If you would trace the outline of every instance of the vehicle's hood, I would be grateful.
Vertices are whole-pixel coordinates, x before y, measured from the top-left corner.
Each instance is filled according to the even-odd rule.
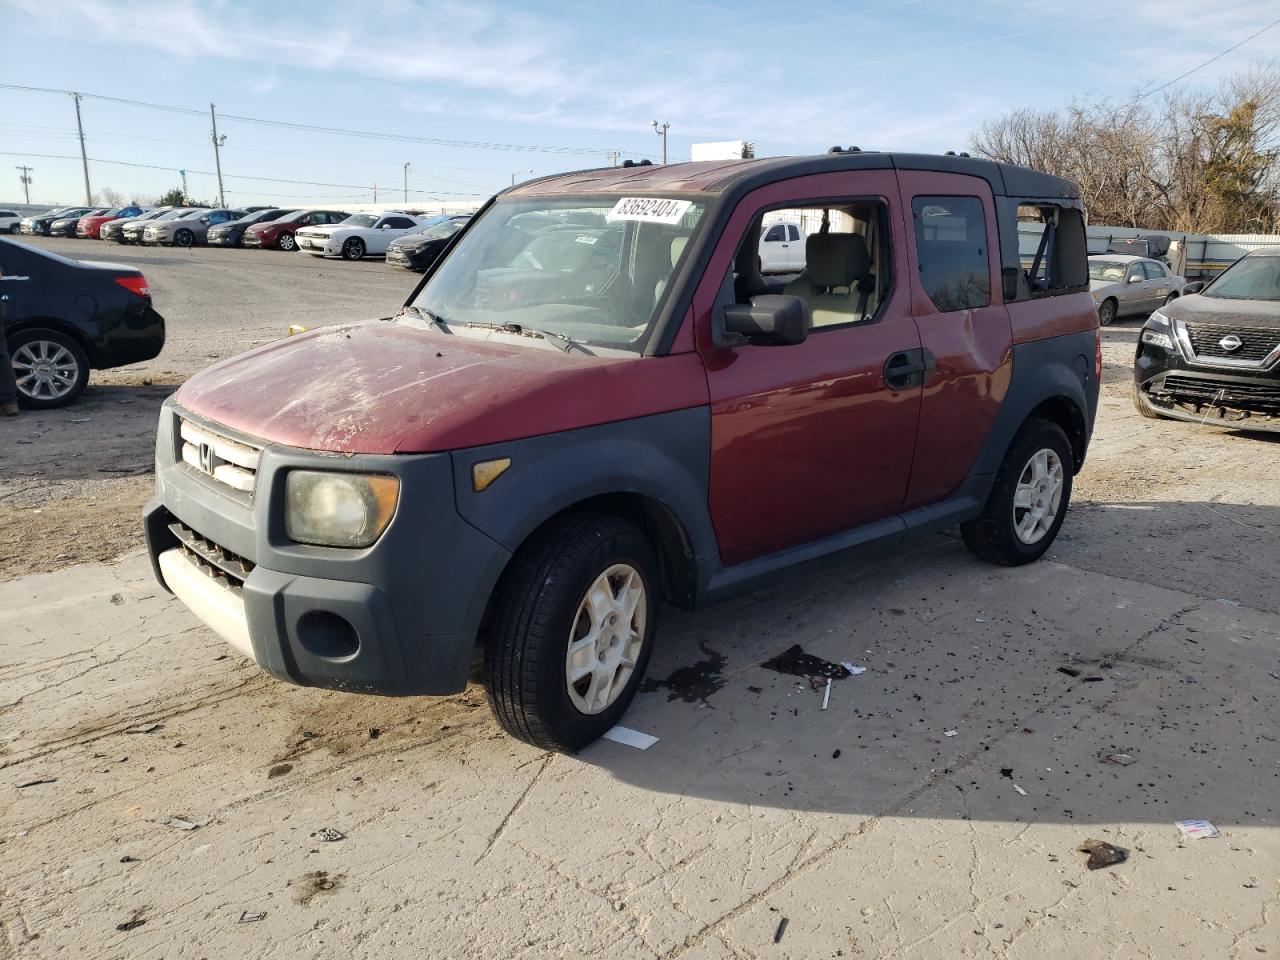
[[[1247,327],[1262,327],[1280,330],[1280,301],[1240,300],[1210,297],[1193,294],[1179,297],[1160,309],[1171,318],[1196,323],[1206,323]]]
[[[444,451],[545,434],[707,404],[706,378],[696,353],[650,358],[605,359],[557,349],[483,341],[386,321],[369,321],[283,339],[215,365],[185,382],[174,401],[193,413],[265,441],[321,451],[382,454]]]

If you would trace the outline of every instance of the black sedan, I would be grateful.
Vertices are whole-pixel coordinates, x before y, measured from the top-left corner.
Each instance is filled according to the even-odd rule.
[[[52,236],[74,237],[76,233],[76,228],[82,216],[101,216],[108,212],[107,208],[100,209],[92,209],[84,213],[61,217],[51,222],[47,235]]]
[[[410,234],[392,241],[387,250],[386,263],[421,272],[425,271],[437,258],[451,239],[469,221],[470,216],[464,215],[444,218],[420,232]]]
[[[1141,331],[1135,362],[1134,402],[1140,414],[1153,418],[1168,418],[1226,426],[1244,430],[1280,431],[1280,251],[1256,251],[1246,255],[1207,286],[1195,281],[1184,286],[1184,294],[1153,313]]]
[[[248,227],[261,222],[269,221],[293,212],[278,208],[267,207],[255,210],[238,219],[210,227],[206,238],[208,245],[236,247],[240,246],[245,232]]]
[[[90,213],[93,208],[84,207],[82,208],[57,208],[44,213],[24,218],[20,224],[20,232],[24,234],[49,236],[54,221],[75,217],[76,219]]]
[[[165,338],[164,319],[154,310],[147,281],[141,272],[125,265],[76,261],[0,237],[0,307],[21,406],[50,409],[74,401],[86,387],[90,369],[105,369],[153,359],[161,352]]]

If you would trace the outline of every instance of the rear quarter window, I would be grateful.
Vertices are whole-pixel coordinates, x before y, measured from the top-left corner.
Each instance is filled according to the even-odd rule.
[[[989,252],[982,201],[976,197],[917,197],[911,202],[921,285],[937,309],[944,312],[978,308],[990,304]]]

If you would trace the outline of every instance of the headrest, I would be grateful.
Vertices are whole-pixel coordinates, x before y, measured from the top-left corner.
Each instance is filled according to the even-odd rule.
[[[673,267],[676,265],[688,242],[688,236],[681,236],[673,239],[670,244],[670,262]]]
[[[865,239],[861,235],[842,233],[816,233],[808,236],[806,242],[806,258],[809,280],[815,287],[852,287],[870,271],[870,259]]]

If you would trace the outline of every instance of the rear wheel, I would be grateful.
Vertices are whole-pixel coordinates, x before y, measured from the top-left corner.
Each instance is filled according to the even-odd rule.
[[[1109,298],[1100,305],[1098,313],[1100,326],[1105,326],[1109,325],[1115,320],[1117,312],[1117,302],[1113,299]]]
[[[184,228],[177,231],[174,237],[174,244],[180,247],[191,247],[194,243],[194,234],[188,229]]]
[[[296,242],[293,233],[285,231],[278,236],[277,244],[280,250],[290,252],[296,250]]]
[[[9,348],[20,402],[23,406],[35,409],[45,409],[63,406],[76,400],[86,387],[89,375],[88,359],[80,345],[72,338],[58,331],[39,328],[21,330],[9,337]]]
[[[359,237],[352,237],[345,241],[342,247],[342,258],[348,260],[359,260],[364,257],[366,250],[364,242]]]
[[[964,542],[977,556],[990,562],[1010,566],[1025,564],[1038,559],[1049,547],[1059,531],[1069,505],[1073,474],[1072,452],[1065,432],[1057,424],[1036,418],[1027,421],[1016,436],[997,474],[982,515],[960,526]]]
[[[485,678],[491,707],[502,728],[515,737],[545,749],[573,751],[593,741],[614,726],[626,710],[639,687],[651,653],[657,600],[656,560],[648,540],[630,523],[599,514],[573,514],[553,522],[518,552],[496,594],[492,627],[485,652]]]

